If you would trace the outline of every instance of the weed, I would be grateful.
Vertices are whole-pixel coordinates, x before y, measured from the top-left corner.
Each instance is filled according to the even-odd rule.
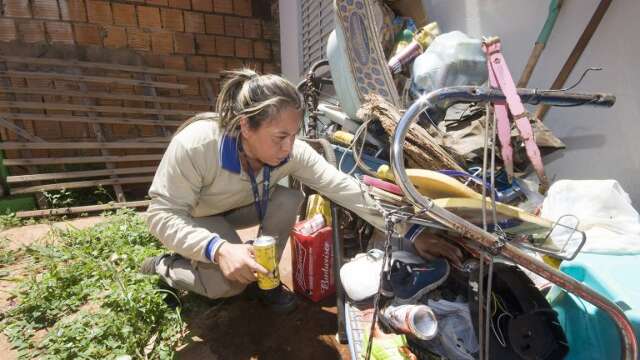
[[[68,207],[72,206],[78,202],[73,192],[65,189],[49,191],[43,191],[42,194],[48,204],[49,208],[57,208]]]
[[[15,227],[35,224],[43,222],[48,222],[49,219],[40,218],[42,219],[34,218],[23,218],[17,217],[15,213],[7,210],[4,214],[0,215],[0,231]]]
[[[18,350],[21,358],[67,359],[84,358],[112,359],[122,355],[128,355],[134,358],[167,359],[174,357],[174,349],[183,332],[179,309],[170,309],[163,299],[167,294],[157,288],[157,278],[143,275],[138,272],[139,265],[144,258],[161,252],[159,244],[148,232],[142,219],[131,210],[120,210],[109,217],[108,221],[87,229],[59,231],[55,245],[33,245],[24,253],[35,261],[32,275],[24,279],[18,288],[17,305],[5,313],[5,317],[0,323],[0,327]],[[47,329],[44,337],[36,335]]]
[[[18,226],[20,226],[24,223],[22,219],[17,217],[15,213],[8,212],[3,215],[0,215],[0,230],[2,230]]]
[[[48,208],[62,208],[95,204],[103,204],[115,201],[115,197],[113,193],[99,184],[96,188],[91,188],[75,189],[69,190],[65,189],[50,191],[45,191],[41,193],[46,200]]]
[[[4,238],[0,238],[0,268],[9,265],[13,264],[16,260],[18,256],[18,251],[14,250],[8,248],[8,239]]]

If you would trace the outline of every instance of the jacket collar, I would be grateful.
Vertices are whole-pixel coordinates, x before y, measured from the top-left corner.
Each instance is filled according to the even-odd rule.
[[[229,135],[224,135],[221,143],[219,152],[220,154],[220,161],[222,168],[228,171],[239,174],[241,173],[240,151],[242,150],[242,145],[241,141],[239,141],[237,136]],[[281,166],[288,162],[289,158],[288,157],[275,167],[277,168]]]
[[[220,154],[220,162],[223,169],[239,174],[241,171],[241,164],[239,156],[240,146],[237,136],[224,135],[221,143],[219,152]]]

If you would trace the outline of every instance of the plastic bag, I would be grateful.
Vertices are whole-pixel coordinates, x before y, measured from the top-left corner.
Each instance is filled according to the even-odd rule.
[[[616,180],[561,180],[556,182],[551,186],[543,203],[541,217],[554,221],[567,214],[573,215],[580,220],[579,229],[585,231],[587,240],[582,252],[613,254],[640,254],[640,215],[633,207],[629,196]]]
[[[426,51],[415,59],[412,69],[412,80],[414,89],[420,92],[428,92],[445,87],[465,85],[480,85],[488,80],[486,58],[481,46],[481,40],[471,38],[459,31],[454,31],[437,36],[432,44],[428,47]]]

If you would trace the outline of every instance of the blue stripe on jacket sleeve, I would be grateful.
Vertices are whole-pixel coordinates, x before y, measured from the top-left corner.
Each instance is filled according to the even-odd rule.
[[[213,249],[215,249],[216,245],[221,239],[219,235],[218,234],[214,234],[214,235],[208,242],[205,248],[205,256],[209,261],[213,261],[212,257],[211,259]]]

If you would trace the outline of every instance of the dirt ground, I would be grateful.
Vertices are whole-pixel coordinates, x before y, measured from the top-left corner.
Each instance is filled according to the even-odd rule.
[[[337,343],[335,336],[337,329],[335,299],[332,298],[318,304],[300,298],[298,309],[294,313],[284,316],[271,313],[256,302],[241,297],[213,303],[198,314],[186,314],[185,321],[189,332],[186,345],[178,349],[178,358],[187,360],[206,359],[218,360],[237,359],[350,359],[348,347]],[[51,225],[47,224],[29,225],[0,232],[0,238],[7,238],[13,250],[40,240],[46,241],[52,226],[86,228],[105,220],[100,217],[88,217]],[[18,262],[2,270],[10,272],[11,276],[0,279],[0,313],[13,305],[10,292],[16,285],[12,279],[20,275],[24,265]],[[283,282],[291,288],[291,260],[288,246],[281,262],[280,271]],[[4,335],[0,333],[0,357],[5,360],[16,360],[16,353]],[[255,234],[255,228],[239,232],[242,238],[249,238]]]

